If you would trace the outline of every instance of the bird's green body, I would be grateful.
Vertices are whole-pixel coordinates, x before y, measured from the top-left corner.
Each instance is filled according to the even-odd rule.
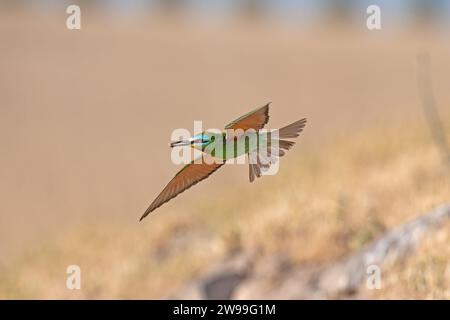
[[[267,144],[267,133],[257,132],[253,130],[249,130],[245,134],[237,136],[229,134],[225,131],[220,133],[204,132],[202,136],[208,136],[207,143],[200,145],[193,145],[193,147],[214,157],[225,161],[236,158],[240,156],[252,153],[258,150],[258,146],[260,147]]]

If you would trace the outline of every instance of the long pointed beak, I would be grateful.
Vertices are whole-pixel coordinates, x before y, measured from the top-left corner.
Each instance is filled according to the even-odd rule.
[[[175,140],[177,141],[173,141],[168,145],[172,148],[182,146],[189,146],[191,144],[190,140]]]

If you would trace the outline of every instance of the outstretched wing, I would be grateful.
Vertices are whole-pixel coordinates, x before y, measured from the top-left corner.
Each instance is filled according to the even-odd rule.
[[[257,131],[263,128],[266,123],[268,122],[269,118],[269,108],[270,102],[264,106],[250,112],[244,115],[230,123],[224,129],[232,129],[234,130],[241,129],[245,131],[249,129],[253,129]]]
[[[148,208],[143,215],[140,220],[144,218],[153,211],[162,205],[199,182],[207,178],[225,163],[214,163],[210,164],[203,162],[197,164],[195,160],[182,168],[166,186]]]
[[[256,177],[261,177],[266,171],[270,169],[271,165],[276,163],[280,157],[284,156],[286,152],[296,143],[287,139],[292,139],[298,137],[305,127],[307,120],[304,118],[293,123],[278,130],[278,136],[276,141],[273,137],[266,146],[268,147],[259,148],[258,150],[248,154],[249,164],[249,178],[250,182],[254,181]]]

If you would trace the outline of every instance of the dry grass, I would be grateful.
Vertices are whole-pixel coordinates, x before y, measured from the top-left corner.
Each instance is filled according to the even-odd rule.
[[[403,262],[382,272],[382,289],[372,292],[374,298],[393,299],[450,299],[450,252],[449,248],[450,234],[450,224],[448,223],[426,238],[418,249],[417,253],[413,255]]]

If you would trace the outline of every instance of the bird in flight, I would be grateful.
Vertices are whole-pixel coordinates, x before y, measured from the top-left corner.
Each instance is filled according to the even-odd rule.
[[[249,179],[251,183],[263,173],[293,146],[295,142],[286,139],[296,138],[306,125],[306,117],[280,129],[276,130],[276,134],[268,134],[266,130],[262,130],[269,119],[269,103],[264,106],[254,110],[242,116],[225,126],[225,130],[220,133],[209,131],[196,135],[187,140],[178,140],[170,143],[170,147],[189,146],[202,152],[202,156],[207,156],[220,161],[200,161],[194,160],[183,167],[165,187],[147,209],[140,219],[141,220],[162,205],[199,182],[207,178],[224,164],[228,160],[244,155],[248,156],[249,164]],[[210,148],[219,141],[222,143],[220,147]],[[241,143],[242,148],[235,147]]]

